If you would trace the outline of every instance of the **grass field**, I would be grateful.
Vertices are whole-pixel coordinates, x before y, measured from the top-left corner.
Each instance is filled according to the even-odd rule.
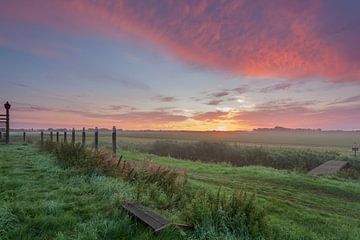
[[[134,185],[117,178],[94,175],[85,175],[73,169],[64,169],[57,166],[53,157],[48,154],[40,153],[31,146],[14,145],[8,146],[1,145],[0,150],[0,199],[1,203],[0,214],[0,239],[153,239],[180,239],[179,231],[164,232],[161,236],[154,236],[144,227],[131,219],[118,207],[123,199],[134,197]],[[360,181],[335,177],[311,177],[295,172],[262,167],[234,167],[224,164],[208,164],[127,151],[121,151],[125,159],[137,161],[150,161],[186,170],[189,176],[189,184],[196,189],[204,189],[210,192],[217,192],[220,186],[224,191],[239,189],[257,193],[259,204],[268,209],[267,221],[275,233],[277,239],[360,239]],[[169,217],[173,214],[170,209],[162,213]]]
[[[157,140],[197,141],[214,141],[223,142],[246,145],[259,145],[273,147],[316,148],[327,150],[336,150],[348,155],[353,154],[351,150],[354,143],[360,144],[360,132],[352,131],[298,131],[285,131],[265,132],[267,131],[251,132],[189,132],[145,131],[118,131],[118,141],[119,145],[131,143],[150,143]],[[107,144],[111,142],[111,132],[100,131],[99,139],[100,143]],[[40,137],[40,132],[30,132],[26,134],[30,140],[39,141]],[[22,137],[22,133],[13,132],[11,138],[18,142]],[[93,132],[89,131],[87,133],[89,144],[93,143]],[[77,132],[77,138],[80,142],[81,133]],[[49,138],[48,133],[45,133],[45,138]],[[70,139],[70,132],[67,137]]]
[[[56,165],[53,157],[48,154],[40,154],[34,147],[16,145],[10,146],[0,145],[0,239],[135,239],[176,239],[177,235],[170,230],[155,237],[147,228],[133,220],[121,210],[120,205],[121,200],[131,198],[134,193],[133,186],[119,179],[95,175],[84,175],[73,169],[63,169]]]
[[[278,233],[280,239],[360,239],[360,181],[347,180],[334,177],[310,177],[303,174],[293,172],[261,167],[234,167],[221,164],[208,164],[151,155],[127,152],[123,152],[125,158],[139,161],[148,160],[178,168],[187,170],[190,178],[191,183],[197,186],[204,187],[210,191],[216,191],[220,186],[224,189],[242,189],[247,191],[256,192],[263,205],[269,207],[269,221]]]

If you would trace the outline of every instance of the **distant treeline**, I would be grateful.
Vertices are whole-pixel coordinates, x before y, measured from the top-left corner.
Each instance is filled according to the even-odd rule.
[[[273,128],[257,128],[252,130],[255,131],[306,131],[317,132],[321,132],[322,130],[321,128],[313,129],[307,128],[309,129],[301,128],[287,128],[279,126],[277,126]]]

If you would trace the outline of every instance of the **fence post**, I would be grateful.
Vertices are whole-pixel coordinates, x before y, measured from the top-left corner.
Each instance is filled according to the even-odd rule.
[[[67,143],[67,131],[65,129],[64,134],[64,143]]]
[[[0,130],[0,140],[2,140],[2,132]]]
[[[83,127],[82,134],[82,145],[85,146],[86,142],[86,138],[85,127]]]
[[[50,131],[50,141],[53,142],[53,133],[54,132]]]
[[[73,128],[72,131],[72,144],[75,144],[75,128]]]
[[[44,134],[42,130],[40,134],[41,136],[40,135],[41,139],[41,141],[40,139],[42,145],[44,140]]]
[[[59,143],[59,132],[57,130],[56,135],[56,142]]]
[[[10,140],[10,115],[9,110],[11,106],[7,101],[4,105],[4,106],[6,110],[6,137],[5,135],[6,139],[6,144],[9,144]]]
[[[113,156],[116,156],[116,149],[117,151],[116,147],[117,149],[116,140],[116,128],[117,127],[113,126],[112,131],[112,144]]]
[[[26,142],[26,132],[24,130],[23,135],[23,141]]]
[[[94,145],[96,151],[98,148],[98,129],[96,126],[95,131],[95,144]]]

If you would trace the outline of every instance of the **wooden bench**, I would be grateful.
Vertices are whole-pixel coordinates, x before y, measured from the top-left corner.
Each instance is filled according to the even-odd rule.
[[[162,216],[154,212],[140,204],[135,202],[123,202],[122,207],[135,216],[154,230],[154,232],[158,232],[164,229],[172,224],[169,220]]]

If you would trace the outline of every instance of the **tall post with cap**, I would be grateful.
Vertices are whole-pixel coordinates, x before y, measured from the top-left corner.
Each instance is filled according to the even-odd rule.
[[[4,106],[6,110],[6,137],[5,135],[6,139],[6,143],[7,145],[10,141],[10,115],[9,111],[11,107],[12,106],[8,103],[10,102],[6,102],[4,105]]]

